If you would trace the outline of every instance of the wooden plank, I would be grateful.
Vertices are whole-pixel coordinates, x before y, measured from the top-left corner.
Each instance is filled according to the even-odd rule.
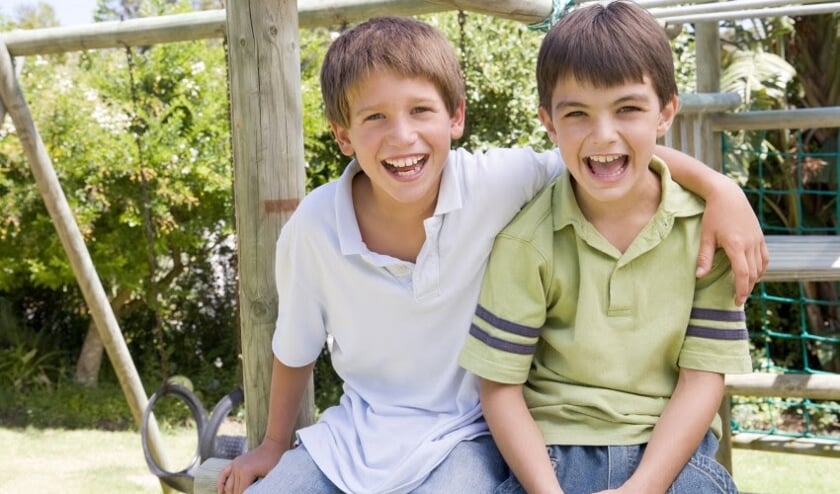
[[[832,235],[767,235],[766,238],[770,259],[767,271],[761,281],[829,281],[840,280],[840,237]]]
[[[231,460],[216,458],[207,458],[195,472],[193,487],[193,494],[217,494],[216,483],[216,479],[223,468],[229,464]]]
[[[197,12],[155,17],[96,23],[85,25],[14,31],[0,34],[0,41],[4,42],[12,56],[26,56],[164,43],[223,37],[226,32],[226,14],[224,8]],[[299,27],[306,28],[354,23],[376,15],[394,14],[403,15],[416,15],[460,9],[528,23],[538,22],[548,16],[552,8],[552,0],[509,0],[489,2],[482,0],[443,1],[393,0],[300,0],[297,12]],[[239,3],[232,2],[229,6],[239,8]]]
[[[681,94],[679,97],[679,103],[678,114],[715,113],[729,111],[741,104],[741,96],[736,93],[695,93]]]
[[[716,115],[712,119],[714,131],[735,130],[807,129],[816,128],[835,128],[840,127],[840,105],[831,107],[777,110],[752,111],[740,113],[731,113]]]
[[[732,395],[765,397],[796,398],[806,398],[814,400],[827,400],[836,401],[840,400],[840,375],[834,374],[775,374],[754,372],[749,374],[737,375],[726,375],[726,394]]]
[[[840,458],[840,441],[836,441],[812,438],[789,438],[776,435],[749,433],[737,433],[732,436],[732,446],[739,449],[746,449],[760,451],[811,455],[823,457]]]

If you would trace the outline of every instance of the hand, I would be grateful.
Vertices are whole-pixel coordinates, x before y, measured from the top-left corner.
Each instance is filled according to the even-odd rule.
[[[743,192],[734,181],[727,180],[724,187],[715,193],[714,197],[707,199],[702,225],[700,248],[697,260],[696,277],[705,276],[711,268],[714,253],[718,246],[722,247],[729,258],[735,280],[735,301],[738,306],[743,304],[760,278],[764,275],[769,261],[769,256],[763,233],[756,217]]]
[[[629,486],[627,482],[621,486],[615,489],[608,489],[601,491],[596,492],[591,494],[652,494],[651,492],[644,489],[635,489]]]
[[[217,478],[217,493],[222,494],[240,494],[258,479],[265,476],[279,461],[282,451],[278,454],[263,444],[258,447],[236,458],[222,470]]]

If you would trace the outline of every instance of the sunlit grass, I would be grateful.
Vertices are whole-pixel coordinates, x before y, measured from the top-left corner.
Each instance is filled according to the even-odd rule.
[[[840,459],[806,455],[734,449],[732,453],[734,478],[739,489],[745,493],[768,494],[833,494],[840,493]]]
[[[95,430],[21,429],[0,429],[0,492],[7,494],[95,494],[99,493],[144,494],[161,493],[160,483],[149,471],[144,460],[139,432],[111,432]],[[732,452],[736,484],[744,493],[767,494],[840,494],[840,460],[802,455],[760,452],[736,449]],[[181,429],[162,432],[165,448],[173,470],[179,470],[187,465],[193,456],[197,442],[194,430]]]
[[[32,429],[20,430],[0,429],[0,490],[3,494],[94,494],[98,493],[143,494],[162,492],[158,478],[151,474],[145,462],[139,433],[126,431],[114,432],[94,430],[75,430],[71,431],[52,429],[42,430]],[[180,470],[188,466],[193,456],[197,442],[195,430],[183,430],[162,433],[165,450],[171,464],[170,470]]]

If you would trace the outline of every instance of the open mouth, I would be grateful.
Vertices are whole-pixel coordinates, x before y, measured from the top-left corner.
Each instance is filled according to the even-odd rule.
[[[623,174],[629,164],[628,156],[623,154],[613,154],[609,155],[595,155],[584,158],[584,161],[590,171],[595,177],[605,179],[615,178]]]
[[[382,161],[383,166],[392,174],[398,177],[409,177],[420,173],[422,170],[428,159],[428,155],[417,155],[396,159],[391,159]]]

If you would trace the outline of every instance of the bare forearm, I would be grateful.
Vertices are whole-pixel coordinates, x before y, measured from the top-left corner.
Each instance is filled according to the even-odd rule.
[[[314,362],[304,367],[288,367],[275,358],[273,362],[272,377],[267,424],[264,443],[269,442],[275,447],[280,447],[284,452],[291,445],[295,426],[305,390],[313,370]]]
[[[508,385],[482,380],[481,389],[481,400],[484,414],[497,445],[511,470],[528,493],[533,494],[563,494],[546,451],[543,438],[528,410],[522,395],[522,385]]]
[[[639,466],[625,485],[631,487],[633,492],[664,493],[677,477],[699,445],[710,426],[719,407],[724,391],[723,375],[713,373],[689,370],[682,370],[679,381],[672,397],[655,427]]]
[[[710,271],[715,249],[722,246],[730,261],[735,279],[735,300],[738,305],[744,304],[755,284],[763,275],[769,261],[768,253],[761,226],[746,196],[735,181],[713,170],[699,161],[685,154],[667,147],[657,146],[656,153],[668,163],[669,169],[674,180],[704,199],[706,203],[705,213],[703,217],[700,249],[697,260],[697,277],[703,277]]]

